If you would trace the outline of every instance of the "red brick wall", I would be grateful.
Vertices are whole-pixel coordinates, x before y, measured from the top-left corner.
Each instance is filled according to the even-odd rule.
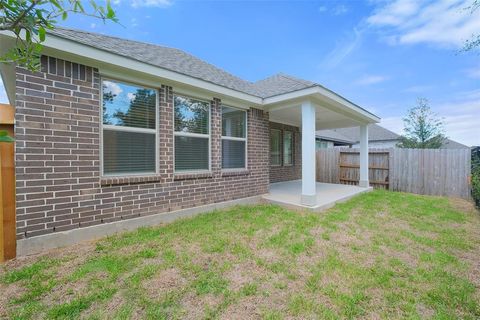
[[[159,213],[207,204],[268,193],[269,173],[269,128],[268,113],[253,108],[248,111],[248,171],[221,172],[221,100],[212,98],[211,149],[212,172],[207,174],[174,174],[173,149],[173,95],[171,87],[165,86],[158,87],[159,95],[160,128],[159,137],[159,174],[141,177],[104,178],[100,172],[100,77],[97,69],[52,58],[42,57],[42,71],[33,73],[17,67],[16,118],[17,229],[17,239]]]
[[[282,132],[281,147],[283,153],[283,131],[289,131],[293,132],[293,165],[284,166],[284,165],[277,166],[271,165],[270,168],[270,183],[293,180],[301,179],[301,135],[298,127],[272,122],[270,122],[270,129],[277,129]]]

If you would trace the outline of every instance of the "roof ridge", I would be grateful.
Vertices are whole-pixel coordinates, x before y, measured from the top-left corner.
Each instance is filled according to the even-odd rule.
[[[282,72],[279,73],[280,76],[303,85],[306,85],[311,87],[316,86],[321,86],[321,85],[317,83],[312,81],[299,78]]]

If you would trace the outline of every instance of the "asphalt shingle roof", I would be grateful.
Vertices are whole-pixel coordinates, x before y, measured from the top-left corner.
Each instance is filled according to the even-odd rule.
[[[350,141],[353,143],[358,143],[360,139],[360,131],[359,127],[353,127],[349,128],[344,128],[329,130],[319,130],[316,132],[316,136],[324,139],[341,142]],[[400,140],[400,135],[397,134],[387,129],[376,124],[369,124],[369,141],[393,141]],[[461,149],[470,148],[467,146],[452,140],[446,139],[442,145],[441,149]]]
[[[398,140],[401,136],[397,134],[376,124],[371,124],[368,131],[369,137],[369,141],[379,141]],[[344,128],[331,130],[347,137],[353,141],[358,142],[360,139],[360,131],[359,127],[353,127],[349,128]]]
[[[225,71],[190,54],[178,49],[151,44],[88,32],[77,30],[61,28],[56,28],[48,32],[56,36],[136,60],[155,66],[203,80],[228,88],[262,98],[307,88],[316,85],[315,83],[299,79],[283,74],[278,74],[263,80],[254,83],[244,80]]]
[[[335,130],[319,130],[317,131],[316,132],[316,137],[327,140],[342,142],[350,143],[352,144],[357,142],[356,140],[352,140],[351,138],[346,136]]]

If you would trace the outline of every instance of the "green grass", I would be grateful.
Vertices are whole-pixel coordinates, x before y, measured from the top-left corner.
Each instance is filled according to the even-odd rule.
[[[94,249],[84,250],[81,257],[72,248],[22,262],[8,263],[0,270],[0,291],[10,294],[0,302],[6,305],[0,309],[0,318],[27,319],[35,318],[54,319],[84,318],[89,319],[180,319],[188,317],[209,319],[250,317],[268,319],[298,318],[345,319],[367,318],[452,319],[480,319],[480,298],[478,272],[474,269],[480,264],[480,220],[477,212],[459,200],[380,191],[360,195],[323,213],[295,212],[272,205],[240,206],[213,212],[159,227],[146,228],[106,238],[95,243]]]

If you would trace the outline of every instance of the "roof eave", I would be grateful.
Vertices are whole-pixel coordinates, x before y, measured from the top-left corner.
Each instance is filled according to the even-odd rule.
[[[339,107],[342,107],[351,112],[361,117],[365,123],[378,123],[381,119],[372,113],[346,99],[340,95],[322,86],[315,84],[315,85],[302,89],[269,97],[263,99],[263,105],[266,106],[278,104],[285,101],[294,100],[314,98],[326,99],[331,103]]]

